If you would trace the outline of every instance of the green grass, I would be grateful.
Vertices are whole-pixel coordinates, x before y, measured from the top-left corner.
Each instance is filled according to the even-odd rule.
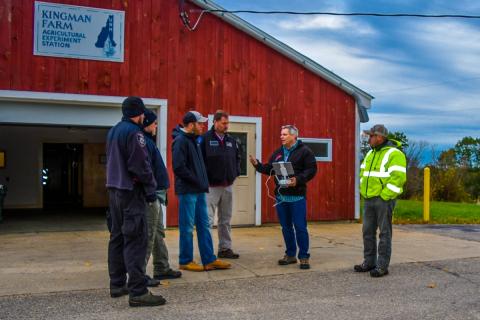
[[[430,204],[430,224],[480,224],[480,205],[464,203],[440,202],[434,201]],[[423,201],[405,200],[398,200],[394,213],[393,222],[397,224],[414,224],[423,223]]]

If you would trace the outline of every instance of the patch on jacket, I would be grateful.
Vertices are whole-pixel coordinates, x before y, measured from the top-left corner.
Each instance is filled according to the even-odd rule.
[[[233,147],[232,143],[230,142],[226,142],[226,146],[229,147]]]
[[[146,144],[145,137],[141,132],[138,132],[136,136],[138,144],[143,148]]]
[[[210,140],[210,146],[219,146],[219,142],[215,140]]]

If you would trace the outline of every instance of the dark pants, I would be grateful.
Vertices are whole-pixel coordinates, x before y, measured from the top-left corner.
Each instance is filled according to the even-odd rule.
[[[148,234],[145,214],[146,206],[145,200],[142,189],[137,187],[133,191],[114,189],[109,189],[109,214],[107,217],[110,233],[110,239],[108,249],[108,262],[110,281],[110,287],[121,287],[125,285],[126,281],[126,273],[128,273],[128,289],[131,296],[138,296],[147,293],[146,280],[145,274],[143,269],[146,255]]]
[[[392,236],[392,216],[396,201],[392,200],[386,201],[379,197],[375,197],[365,200],[363,226],[364,258],[365,263],[370,266],[376,266],[387,269],[389,265],[391,256]],[[378,260],[377,257],[377,241],[376,236],[377,228],[380,230],[378,248]]]
[[[299,249],[298,256],[299,259],[310,258],[309,249],[309,237],[307,228],[306,211],[306,200],[305,198],[301,200],[293,202],[282,202],[276,206],[278,218],[282,227],[282,232],[286,248],[285,254],[291,257],[295,257],[297,252],[297,244]]]

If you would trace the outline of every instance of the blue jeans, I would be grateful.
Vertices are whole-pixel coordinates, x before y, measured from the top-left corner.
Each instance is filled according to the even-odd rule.
[[[309,251],[309,237],[307,228],[306,211],[306,200],[305,198],[301,200],[293,202],[282,202],[276,206],[278,218],[282,227],[282,232],[286,248],[285,255],[295,258],[297,250],[297,244],[299,249],[298,258],[301,259],[310,257]]]
[[[178,194],[179,204],[179,224],[180,240],[179,244],[180,248],[179,257],[179,264],[183,265],[187,264],[193,260],[193,231],[194,225],[196,226],[198,245],[200,253],[202,264],[206,265],[216,260],[216,256],[214,255],[212,238],[210,233],[208,213],[205,193],[193,193],[189,194]]]

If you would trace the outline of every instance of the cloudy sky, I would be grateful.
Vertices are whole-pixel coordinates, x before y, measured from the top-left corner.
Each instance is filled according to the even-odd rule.
[[[240,14],[241,17],[314,60],[375,97],[369,112],[370,122],[362,127],[369,127],[374,123],[383,123],[393,131],[404,131],[410,140],[425,141],[442,149],[453,145],[464,136],[480,137],[480,19],[440,19],[310,16]],[[480,15],[480,1],[468,0],[435,0],[425,1],[403,0],[379,0],[365,1],[343,0],[255,0],[216,0],[215,2],[227,9],[349,12],[446,14]]]

